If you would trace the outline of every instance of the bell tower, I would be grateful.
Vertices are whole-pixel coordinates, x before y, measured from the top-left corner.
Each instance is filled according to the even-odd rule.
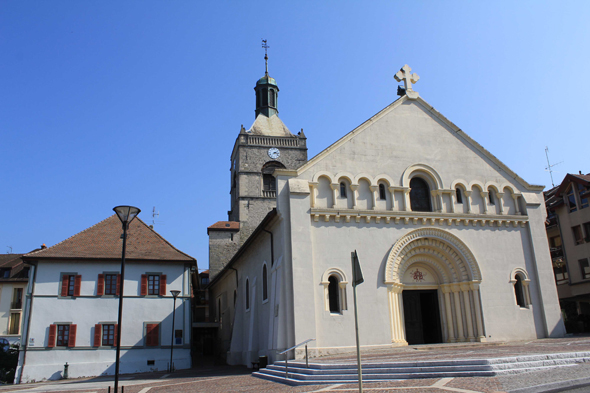
[[[274,78],[271,78],[268,73],[268,59],[267,50],[269,47],[266,40],[263,40],[262,46],[265,50],[265,75],[259,79],[255,86],[256,98],[256,106],[255,113],[256,117],[260,114],[270,117],[278,114],[277,103],[279,89]]]
[[[230,161],[230,185],[231,209],[228,213],[228,221],[219,222],[208,228],[215,231],[215,236],[220,237],[227,227],[228,232],[223,241],[217,240],[213,243],[210,234],[210,256],[209,261],[211,278],[225,266],[240,245],[244,243],[257,226],[276,205],[276,180],[273,175],[275,168],[296,169],[307,162],[307,153],[306,138],[302,130],[295,136],[278,117],[278,94],[279,90],[276,80],[268,75],[268,60],[266,40],[262,40],[265,51],[265,74],[255,84],[255,121],[249,129],[241,127],[232,151]]]

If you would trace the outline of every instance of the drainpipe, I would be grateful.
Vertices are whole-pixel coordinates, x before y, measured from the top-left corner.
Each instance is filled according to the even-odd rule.
[[[271,239],[271,267],[273,266],[274,262],[274,240],[273,233],[265,229],[262,229],[263,231],[268,233],[270,235]]]
[[[232,267],[228,267],[228,269],[234,270],[236,274],[236,288],[240,287],[239,286],[238,276],[238,272],[237,269],[236,269]]]
[[[33,278],[30,297],[30,302],[28,310],[27,321],[26,337],[24,341],[23,356],[23,362],[21,366],[17,384],[21,383],[23,373],[26,361],[26,357],[29,338],[30,330],[31,320],[33,305],[35,284],[36,280],[38,264],[33,264],[34,269]]]

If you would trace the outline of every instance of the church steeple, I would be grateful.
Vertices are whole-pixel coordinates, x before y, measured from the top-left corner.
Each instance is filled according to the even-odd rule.
[[[266,40],[262,40],[262,46],[265,50],[265,75],[259,79],[255,86],[256,98],[256,108],[255,113],[256,117],[261,114],[265,115],[267,117],[271,117],[274,115],[278,114],[277,103],[279,89],[274,78],[270,77],[268,73],[268,59],[267,50],[269,47]]]

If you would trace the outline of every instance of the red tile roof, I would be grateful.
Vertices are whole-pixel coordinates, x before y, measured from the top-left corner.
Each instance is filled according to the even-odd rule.
[[[122,224],[115,214],[108,218],[81,232],[51,247],[31,252],[23,256],[24,261],[50,259],[111,259],[120,260],[122,252]],[[140,219],[136,218],[131,223],[127,232],[126,255],[126,260],[164,261],[197,262],[194,258],[178,250]]]
[[[207,233],[212,230],[215,231],[239,231],[240,227],[240,223],[239,222],[229,221],[219,221],[214,224],[208,227],[207,229]]]

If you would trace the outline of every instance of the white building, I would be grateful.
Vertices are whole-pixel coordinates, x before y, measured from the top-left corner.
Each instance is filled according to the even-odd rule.
[[[357,249],[365,280],[358,288],[360,346],[377,348],[424,343],[524,340],[547,337],[562,337],[564,333],[544,225],[546,215],[542,192],[543,188],[526,182],[421,98],[411,85],[419,79],[406,65],[395,77],[407,85],[401,97],[295,170],[276,169],[277,211],[271,211],[210,284],[211,301],[220,317],[220,340],[227,342],[227,363],[251,365],[260,355],[276,361],[276,352],[315,337],[309,352],[313,355],[352,350],[355,345],[351,261],[351,252]]]
[[[70,378],[114,374],[119,295],[122,242],[121,221],[114,215],[105,220],[51,247],[27,254],[22,258],[33,267],[26,295],[27,307],[23,329],[26,346],[19,359],[16,381],[27,382],[62,378],[66,361],[69,366],[68,374]],[[190,274],[196,267],[196,260],[178,250],[138,218],[130,223],[127,240],[121,344],[120,373],[129,373],[165,370],[169,367],[171,347],[173,299],[169,290],[180,290],[176,305],[174,344],[174,368],[183,369],[191,367],[190,346],[191,318],[190,295]]]
[[[16,344],[21,342],[21,331],[24,295],[28,280],[29,274],[29,267],[25,266],[21,258],[23,254],[5,254],[0,256],[0,339],[4,339],[0,343],[5,344]]]

